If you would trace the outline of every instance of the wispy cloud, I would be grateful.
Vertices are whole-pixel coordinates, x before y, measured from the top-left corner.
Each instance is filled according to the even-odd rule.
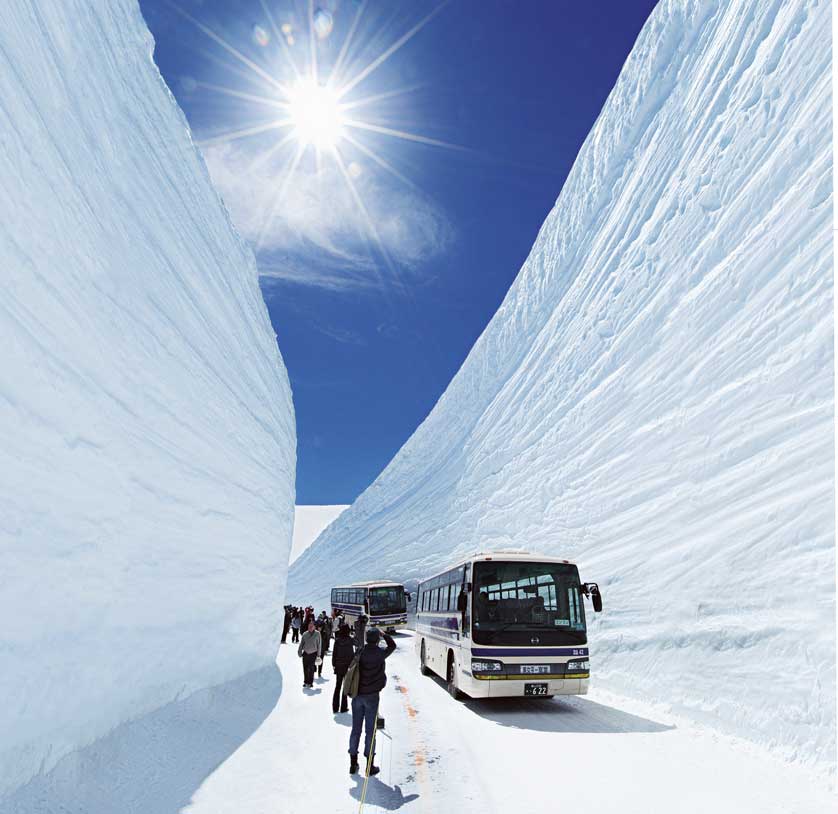
[[[281,203],[275,207],[277,190],[283,182],[287,164],[265,166],[253,152],[234,143],[205,146],[203,152],[214,183],[221,194],[240,233],[257,248],[260,272],[266,278],[339,290],[380,285],[389,273],[370,234],[370,224],[333,161],[317,168],[314,162],[299,165],[285,185]],[[447,249],[453,238],[453,228],[441,209],[420,192],[374,171],[374,167],[355,162],[351,166],[355,188],[365,205],[380,245],[400,272],[412,273],[425,261]]]

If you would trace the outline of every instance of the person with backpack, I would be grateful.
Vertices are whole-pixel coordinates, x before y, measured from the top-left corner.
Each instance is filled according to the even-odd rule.
[[[386,644],[386,649],[382,650],[379,646],[381,635],[377,628],[372,628],[366,631],[366,645],[356,654],[353,664],[357,663],[356,667],[347,671],[347,678],[352,697],[352,725],[349,744],[350,764],[349,774],[355,774],[359,771],[358,752],[362,728],[364,729],[365,743],[364,756],[367,760],[368,776],[373,776],[379,773],[380,769],[374,765],[373,735],[375,731],[380,696],[380,692],[386,684],[385,660],[395,651],[396,645],[391,636],[386,633],[382,634]],[[351,686],[357,681],[356,687]]]
[[[302,658],[304,674],[304,689],[313,687],[315,667],[315,661],[319,656],[321,645],[321,639],[320,634],[315,628],[314,620],[308,623],[308,628],[302,635],[298,649],[298,655]]]
[[[338,629],[335,639],[332,655],[332,664],[335,675],[336,684],[332,701],[333,713],[348,713],[348,700],[345,687],[343,686],[346,673],[349,666],[353,660],[355,652],[348,625],[342,624]]]

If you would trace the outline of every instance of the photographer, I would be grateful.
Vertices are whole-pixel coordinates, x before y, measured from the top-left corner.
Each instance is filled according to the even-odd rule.
[[[379,646],[381,635],[377,628],[372,628],[366,631],[366,645],[360,650],[358,667],[359,675],[358,693],[352,700],[352,726],[349,745],[350,761],[350,774],[358,773],[358,750],[362,727],[365,735],[365,745],[364,756],[367,760],[368,772],[370,776],[378,774],[380,769],[374,765],[374,754],[371,750],[378,710],[380,692],[386,684],[385,660],[396,650],[396,644],[390,635],[384,632],[383,637],[387,647],[383,651]]]

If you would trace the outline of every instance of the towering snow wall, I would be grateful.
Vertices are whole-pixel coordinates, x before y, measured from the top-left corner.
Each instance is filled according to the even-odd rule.
[[[201,688],[226,681],[272,662],[293,523],[295,430],[288,380],[260,293],[253,256],[233,231],[178,109],[152,62],[152,41],[134,0],[13,0],[0,8],[0,349],[0,796],[117,725]]]
[[[418,579],[470,550],[509,545],[576,559],[584,576],[603,586],[606,610],[590,630],[594,684],[656,700],[708,723],[827,766],[834,750],[833,381],[830,11],[828,2],[695,2],[664,0],[650,17],[529,256],[500,308],[436,407],[378,479],[290,570],[289,589],[296,597],[325,598],[332,581],[381,576]]]

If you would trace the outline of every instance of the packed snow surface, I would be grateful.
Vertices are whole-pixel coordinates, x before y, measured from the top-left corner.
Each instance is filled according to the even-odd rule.
[[[398,811],[402,814],[504,814],[510,811],[558,811],[557,800],[584,800],[584,808],[602,814],[825,814],[834,810],[835,797],[809,773],[760,753],[757,749],[643,704],[597,689],[585,698],[528,699],[524,697],[454,702],[439,677],[421,677],[411,635],[396,634],[397,649],[387,661],[388,681],[379,701],[386,728],[376,733],[376,761],[382,772],[367,782],[363,814]],[[14,814],[39,814],[55,810],[101,814],[285,814],[359,811],[364,789],[364,775],[348,775],[349,713],[332,715],[331,704],[335,679],[328,660],[312,690],[301,690],[302,669],[295,645],[280,646],[277,670],[264,669],[231,684],[198,693],[180,705],[178,727],[151,715],[139,725],[128,725],[84,751],[81,762],[62,761],[50,775],[26,787],[11,799]],[[141,746],[163,741],[172,746],[166,761],[153,760]],[[56,787],[62,789],[61,806],[50,809]],[[120,761],[111,759],[116,748],[122,748]]]
[[[261,296],[253,256],[233,231],[180,112],[152,62],[152,41],[134,0],[17,0],[0,10],[0,265],[3,277],[0,325],[0,663],[0,798],[39,772],[48,772],[62,756],[169,702],[272,664],[293,524],[295,432],[289,384]]]
[[[348,505],[296,505],[294,512],[294,524],[292,545],[290,554],[289,563],[293,563],[341,513],[347,509]],[[288,598],[293,602],[293,596]]]
[[[437,406],[372,486],[306,552],[289,572],[289,592],[323,602],[332,583],[386,574],[406,580],[422,578],[472,550],[516,546],[576,560],[583,578],[600,582],[606,611],[590,625],[593,686],[665,704],[673,711],[830,770],[835,746],[833,347],[830,7],[814,0],[727,3],[663,0],[652,13],[512,288]]]

